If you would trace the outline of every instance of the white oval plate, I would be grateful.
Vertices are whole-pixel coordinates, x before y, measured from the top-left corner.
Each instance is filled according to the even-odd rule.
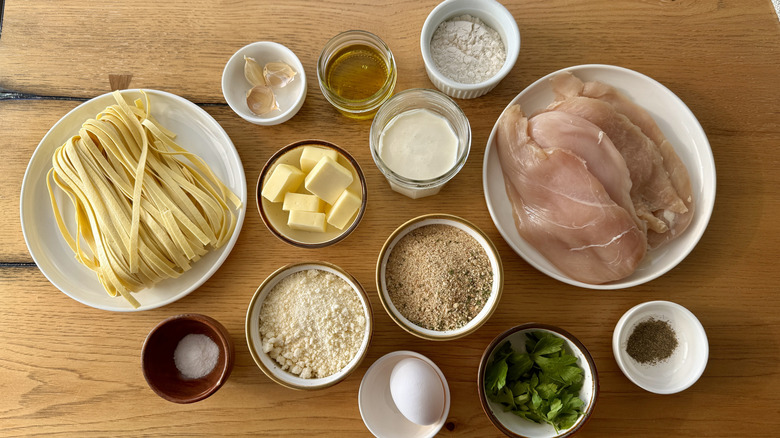
[[[506,193],[502,171],[494,143],[497,129],[496,122],[488,140],[483,165],[483,185],[487,207],[497,228],[510,247],[531,265],[549,276],[568,284],[591,289],[614,289],[627,288],[648,282],[666,273],[678,264],[691,252],[702,236],[711,216],[715,200],[716,178],[714,159],[707,137],[697,119],[684,103],[672,92],[660,83],[642,74],[622,67],[595,64],[571,67],[554,72],[538,80],[519,93],[508,105],[520,104],[526,114],[531,114],[548,106],[555,99],[549,79],[558,73],[570,71],[584,81],[596,80],[612,85],[644,108],[654,119],[687,167],[690,176],[695,205],[694,217],[688,228],[681,236],[657,249],[649,251],[640,265],[632,275],[618,281],[597,285],[576,281],[564,275],[534,248],[520,236],[515,226],[511,204]]]
[[[50,282],[68,296],[86,305],[104,310],[124,312],[149,310],[171,303],[187,295],[205,282],[221,265],[230,253],[240,233],[246,210],[247,195],[245,175],[240,158],[231,140],[221,126],[205,111],[186,99],[163,91],[146,90],[149,96],[152,114],[165,127],[175,133],[178,144],[201,157],[213,171],[244,203],[238,212],[238,221],[232,237],[224,246],[207,254],[178,278],[165,280],[134,295],[141,305],[137,310],[120,296],[112,297],[105,291],[94,273],[79,263],[61,235],[54,217],[46,183],[46,176],[52,165],[51,161],[54,151],[77,132],[84,122],[115,102],[110,92],[83,103],[61,118],[46,134],[34,152],[26,170],[22,186],[20,204],[22,230],[26,244],[35,263]],[[66,223],[73,224],[73,207],[65,194],[58,190],[55,193]],[[138,89],[121,91],[129,102],[142,96]]]

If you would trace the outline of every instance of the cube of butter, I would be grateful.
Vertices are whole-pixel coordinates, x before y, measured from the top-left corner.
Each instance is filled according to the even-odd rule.
[[[337,228],[343,230],[355,214],[359,209],[362,203],[361,197],[349,190],[345,190],[339,197],[327,215],[327,222]]]
[[[297,230],[319,232],[325,232],[326,226],[325,213],[300,211],[296,210],[291,210],[288,219],[288,226],[293,229]]]
[[[300,170],[294,166],[286,164],[280,164],[275,167],[272,173],[263,186],[261,193],[262,196],[271,202],[279,202],[283,201],[284,197],[287,192],[293,192],[298,189],[305,178],[305,174]]]
[[[305,178],[305,187],[308,191],[317,196],[327,203],[333,205],[341,194],[353,182],[353,174],[346,168],[327,156],[323,156],[310,172]]]
[[[336,150],[314,146],[304,146],[300,161],[300,168],[305,173],[309,173],[320,160],[324,156],[329,156],[332,160],[337,161],[338,153]]]
[[[286,211],[290,211],[294,210],[312,212],[322,212],[324,206],[323,200],[314,195],[289,192],[285,194],[282,209]]]

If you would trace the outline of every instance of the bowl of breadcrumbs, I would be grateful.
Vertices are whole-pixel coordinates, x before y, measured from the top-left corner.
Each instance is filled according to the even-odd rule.
[[[429,214],[412,219],[399,227],[389,236],[378,257],[376,273],[376,283],[382,305],[394,321],[406,331],[421,338],[431,340],[447,340],[456,339],[472,333],[488,320],[497,307],[503,289],[503,269],[500,257],[494,245],[484,232],[464,218],[445,214]]]

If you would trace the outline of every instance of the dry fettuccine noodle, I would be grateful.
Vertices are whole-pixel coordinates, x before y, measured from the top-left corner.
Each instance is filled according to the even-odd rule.
[[[173,142],[175,135],[163,127],[151,117],[149,96],[142,91],[144,102],[138,99],[131,106],[118,91],[112,93],[117,103],[108,107],[92,119],[86,120],[78,133],[55,151],[47,180],[53,210],[60,232],[81,263],[96,273],[101,284],[111,296],[121,295],[136,308],[140,305],[131,294],[167,278],[178,277],[210,249],[219,248],[229,240],[237,223],[237,211],[241,206],[241,200],[224,185],[200,158]],[[75,236],[66,226],[55,197],[52,181],[66,193],[75,208]]]

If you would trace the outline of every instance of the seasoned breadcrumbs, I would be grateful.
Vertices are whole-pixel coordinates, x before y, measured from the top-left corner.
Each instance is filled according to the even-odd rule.
[[[412,231],[399,240],[392,250],[388,258],[385,275],[387,288],[391,301],[401,314],[415,324],[428,329],[442,331],[460,328],[474,318],[484,306],[491,293],[493,282],[491,263],[483,247],[465,231],[449,225],[435,224],[421,227]]]

